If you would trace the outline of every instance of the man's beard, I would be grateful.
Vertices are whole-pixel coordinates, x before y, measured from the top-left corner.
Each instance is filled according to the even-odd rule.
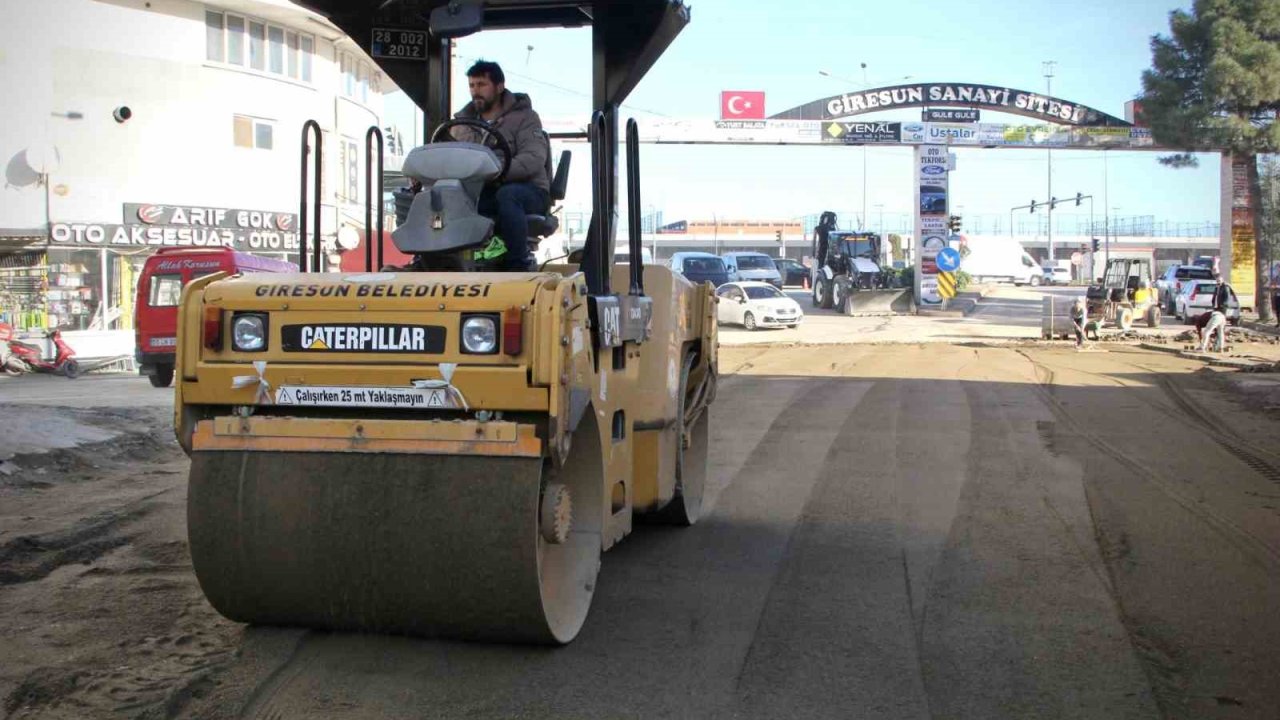
[[[473,98],[473,102],[477,111],[484,112],[488,110],[490,106],[490,102],[485,98],[477,96]]]

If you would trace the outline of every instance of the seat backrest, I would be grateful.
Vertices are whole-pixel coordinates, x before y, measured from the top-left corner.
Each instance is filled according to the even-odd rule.
[[[562,151],[559,161],[553,170],[551,158],[551,137],[544,129],[542,133],[547,144],[547,154],[546,171],[550,182],[549,191],[549,197],[552,203],[564,199],[567,189],[567,183],[571,154],[569,150]]]
[[[553,177],[550,188],[550,197],[553,202],[563,200],[567,191],[567,186],[571,157],[571,152],[568,150],[563,150],[560,156],[556,171]]]

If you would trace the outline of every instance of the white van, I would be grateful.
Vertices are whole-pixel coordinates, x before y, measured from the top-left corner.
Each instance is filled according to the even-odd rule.
[[[1025,251],[1019,242],[1013,238],[986,237],[982,238],[968,238],[961,251],[962,257],[960,270],[968,274],[974,282],[995,281],[1011,282],[1017,285],[1027,284],[1038,287],[1043,281],[1043,271],[1039,264]]]
[[[615,264],[629,264],[630,260],[630,251],[625,247],[615,248],[615,253],[614,260]],[[641,260],[643,265],[653,264],[654,260],[650,249],[641,247]]]

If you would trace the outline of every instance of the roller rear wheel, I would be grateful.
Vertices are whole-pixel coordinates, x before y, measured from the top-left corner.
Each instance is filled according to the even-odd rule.
[[[679,388],[680,401],[677,414],[676,487],[672,500],[658,512],[648,518],[656,523],[691,527],[701,517],[708,463],[709,429],[709,414],[705,407],[691,423],[687,416],[690,409],[689,379],[696,359],[695,355],[689,354],[683,363]]]

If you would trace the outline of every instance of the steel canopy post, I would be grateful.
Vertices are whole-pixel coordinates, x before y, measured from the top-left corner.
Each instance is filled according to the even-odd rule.
[[[382,209],[382,199],[384,190],[383,179],[383,135],[380,128],[375,125],[369,128],[366,134],[366,184],[365,245],[366,272],[373,272],[373,210],[377,206],[377,239],[378,247],[377,254],[378,268],[383,267],[383,231],[384,215]],[[376,138],[377,184],[377,195],[374,194],[373,169],[375,158],[375,148],[373,142]]]
[[[309,132],[314,136],[315,144],[314,186],[313,190],[314,236],[313,244],[314,262],[311,266],[311,271],[318,271],[320,267],[321,235],[320,223],[321,203],[322,135],[318,122],[311,118],[304,123],[301,139],[301,159],[299,233],[299,268],[301,272],[308,272],[307,253],[308,210],[307,191],[307,167],[311,148],[308,143]]]
[[[428,65],[425,77],[427,102],[423,110],[424,118],[422,143],[427,144],[438,126],[451,117],[451,62],[452,44],[451,40],[437,36],[433,33],[429,33],[428,42]]]
[[[641,234],[640,205],[641,201],[640,188],[639,147],[638,126],[635,118],[630,118],[626,124],[626,145],[629,247],[630,295],[643,295],[642,239]]]

